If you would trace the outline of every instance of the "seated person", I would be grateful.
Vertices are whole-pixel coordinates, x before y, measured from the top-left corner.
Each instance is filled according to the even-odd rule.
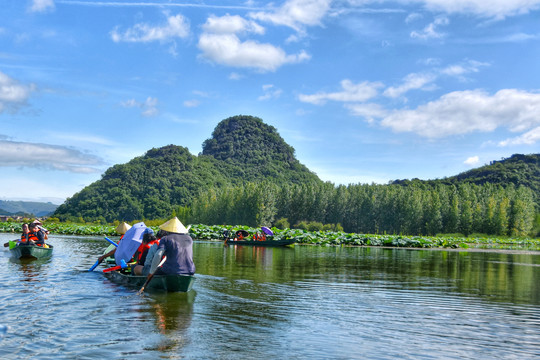
[[[166,232],[166,235],[160,239],[160,242],[155,255],[153,256],[151,269],[150,273],[154,273],[157,275],[167,275],[171,274],[184,275],[193,275],[195,272],[195,266],[193,262],[193,241],[184,225],[175,217],[160,226],[160,229]],[[162,267],[157,269],[163,255],[167,257]]]
[[[24,223],[22,226],[22,232],[21,237],[19,243],[27,243],[29,240],[29,229],[28,224]]]
[[[159,244],[159,240],[155,237],[153,232],[150,228],[149,231],[144,233],[141,245],[134,256],[137,260],[136,264],[132,266],[132,270],[133,274],[138,275],[147,275],[150,273],[150,269],[154,255],[156,252]]]
[[[45,243],[45,235],[44,233],[39,227],[36,223],[32,223],[28,225],[28,242],[25,244],[34,244],[39,246],[43,246]]]

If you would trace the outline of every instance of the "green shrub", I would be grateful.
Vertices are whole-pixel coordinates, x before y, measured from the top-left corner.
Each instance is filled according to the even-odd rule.
[[[276,228],[281,230],[285,229],[290,228],[290,225],[287,218],[282,218],[278,220],[277,220],[275,224],[274,225]]]

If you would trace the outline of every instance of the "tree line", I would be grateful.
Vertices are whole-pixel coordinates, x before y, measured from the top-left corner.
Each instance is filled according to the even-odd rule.
[[[504,186],[487,183],[482,185],[469,184],[443,185],[412,184],[408,186],[365,184],[335,186],[331,183],[288,184],[284,185],[265,182],[215,188],[202,192],[194,198],[190,206],[177,207],[176,214],[187,222],[211,225],[226,225],[271,226],[284,218],[291,224],[297,224],[303,221],[314,221],[326,224],[340,224],[345,232],[380,234],[435,235],[441,233],[459,233],[466,236],[473,233],[508,236],[529,236],[533,230],[537,213],[535,206],[534,192],[527,187],[510,185]]]

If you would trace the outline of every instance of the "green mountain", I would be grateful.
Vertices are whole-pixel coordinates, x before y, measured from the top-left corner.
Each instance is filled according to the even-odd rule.
[[[540,154],[532,154],[528,155],[514,154],[510,158],[506,158],[499,161],[493,161],[487,165],[464,172],[454,176],[441,179],[424,181],[416,179],[410,180],[397,180],[391,183],[405,185],[417,182],[431,184],[454,184],[467,183],[481,185],[488,183],[505,186],[513,183],[517,187],[521,185],[532,189],[536,197],[536,201],[540,208]]]
[[[264,123],[261,119],[250,116],[239,115],[221,121],[214,130],[211,137],[203,142],[203,150],[198,156],[192,155],[185,147],[173,145],[150,149],[145,155],[133,159],[125,164],[114,165],[103,174],[102,178],[77,193],[57,208],[54,215],[62,220],[77,220],[111,222],[117,220],[130,221],[142,219],[163,219],[196,205],[197,211],[210,214],[208,208],[217,196],[221,196],[220,205],[224,208],[216,209],[211,221],[217,221],[219,212],[230,212],[234,202],[238,213],[256,211],[242,202],[250,191],[269,195],[264,208],[257,216],[271,219],[287,218],[291,220],[315,220],[327,223],[345,223],[346,210],[355,204],[344,200],[359,191],[380,191],[385,185],[367,187],[335,187],[330,183],[325,183],[296,159],[294,149],[283,140],[275,128]],[[540,201],[540,154],[527,155],[516,155],[452,177],[428,181],[414,180],[397,180],[392,183],[405,186],[411,184],[421,184],[424,189],[434,188],[440,184],[469,184],[481,185],[487,183],[506,185],[510,184],[523,185],[533,190],[538,205]],[[281,191],[280,199],[277,204],[273,194]],[[248,183],[257,183],[258,188],[243,187]],[[350,231],[358,231],[358,226],[351,224]],[[339,216],[328,216],[342,208]],[[359,222],[366,214],[355,216]],[[392,198],[390,203],[395,205],[398,200]]]
[[[540,200],[540,154],[533,154],[527,155],[515,154],[508,158],[498,161],[493,161],[488,165],[467,171],[447,179],[450,183],[465,182],[479,184],[489,183],[505,185],[512,183],[517,186],[522,185],[531,188]]]
[[[46,203],[42,202],[14,201],[6,201],[0,200],[0,215],[23,215],[27,214],[32,215],[39,217],[47,216],[51,214],[55,211],[58,206],[49,202]]]
[[[254,182],[269,181],[275,183],[321,183],[320,179],[297,160],[292,147],[286,144],[275,128],[266,124],[259,118],[240,115],[223,120],[216,127],[211,138],[204,141],[202,153],[197,156],[192,155],[187,148],[175,145],[151,149],[143,156],[134,158],[126,164],[114,165],[105,172],[101,179],[88,186],[59,206],[54,214],[57,218],[74,220],[80,217],[87,221],[99,220],[109,222],[116,220],[132,221],[138,219],[166,218],[179,207],[189,205],[191,200],[201,192],[207,191],[212,188]]]

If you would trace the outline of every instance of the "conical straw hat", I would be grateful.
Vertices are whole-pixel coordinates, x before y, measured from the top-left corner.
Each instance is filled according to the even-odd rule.
[[[159,226],[159,228],[165,231],[171,232],[173,233],[186,234],[189,232],[179,220],[176,216],[175,218],[174,218]]]
[[[120,224],[119,224],[116,229],[115,231],[119,234],[125,234],[131,227],[132,226],[124,222]]]

